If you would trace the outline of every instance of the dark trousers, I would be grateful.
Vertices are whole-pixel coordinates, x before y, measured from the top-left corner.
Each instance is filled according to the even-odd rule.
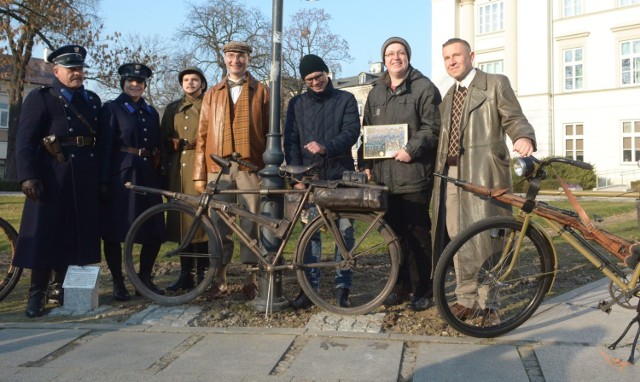
[[[394,194],[389,195],[389,204],[385,219],[395,232],[400,241],[402,256],[397,285],[402,286],[405,291],[413,291],[415,297],[433,298],[433,281],[431,277],[431,268],[432,250],[430,228],[431,230],[431,220],[429,214],[429,204],[431,197],[431,192],[416,192],[418,193]]]

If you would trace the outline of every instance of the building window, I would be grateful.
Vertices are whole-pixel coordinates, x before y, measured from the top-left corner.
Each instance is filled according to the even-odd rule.
[[[9,122],[9,108],[7,103],[0,102],[0,129],[6,129],[10,126],[8,126]]]
[[[640,83],[640,40],[621,41],[621,77],[623,85],[634,84]]]
[[[570,159],[584,161],[584,146],[583,123],[578,123],[574,124],[564,124],[565,136],[565,157]]]
[[[478,6],[478,33],[481,34],[502,31],[504,28],[504,5],[502,1],[492,3]]]
[[[361,73],[359,77],[359,84],[362,85],[366,83],[366,81],[367,77],[365,73]]]
[[[619,0],[619,6],[625,6],[637,4],[640,4],[640,0]]]
[[[563,0],[563,13],[564,17],[569,17],[578,15],[582,14],[582,0]]]
[[[623,162],[635,162],[640,160],[640,120],[636,121],[622,121],[623,153]]]
[[[502,74],[504,73],[503,66],[503,60],[496,60],[498,61],[493,61],[482,63],[479,64],[479,69],[487,73],[498,74]]]
[[[564,90],[575,90],[583,88],[583,48],[575,48],[564,50],[563,58],[564,62]]]
[[[358,100],[357,103],[359,116],[362,116],[363,114],[363,108],[364,110],[363,102],[360,100]]]

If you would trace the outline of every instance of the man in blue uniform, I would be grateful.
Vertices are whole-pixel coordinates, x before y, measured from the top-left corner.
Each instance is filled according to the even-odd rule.
[[[18,177],[27,198],[25,202],[14,261],[14,265],[31,269],[31,283],[25,314],[29,317],[43,316],[48,292],[49,302],[63,303],[62,284],[68,265],[85,265],[100,262],[99,180],[98,176],[99,166],[95,144],[98,116],[101,104],[100,97],[83,87],[86,49],[77,45],[66,45],[48,54],[47,61],[54,65],[53,71],[56,78],[51,85],[33,90],[26,98],[23,105],[16,140],[16,157]],[[53,283],[49,286],[52,269],[54,273]]]
[[[147,209],[162,202],[161,196],[157,195],[136,193],[125,188],[124,183],[129,182],[137,185],[158,188],[162,187],[159,152],[161,139],[159,116],[156,110],[144,100],[143,94],[146,88],[146,82],[152,75],[151,69],[139,62],[121,65],[117,72],[121,75],[120,84],[123,91],[116,99],[105,103],[100,116],[100,124],[99,147],[101,159],[101,193],[105,208],[103,215],[104,222],[103,233],[105,258],[113,278],[113,298],[121,302],[131,298],[123,282],[121,245],[125,240],[128,231],[136,218]],[[136,242],[142,244],[139,272],[140,280],[154,293],[165,294],[152,282],[151,273],[161,244],[164,240],[165,230],[163,219],[157,219],[136,237]]]

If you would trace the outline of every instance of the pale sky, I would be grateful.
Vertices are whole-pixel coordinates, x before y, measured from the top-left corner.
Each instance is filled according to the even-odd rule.
[[[332,31],[348,41],[350,48],[350,55],[355,59],[350,63],[342,63],[341,77],[354,76],[369,69],[369,62],[381,61],[380,47],[388,37],[397,36],[405,38],[411,46],[412,53],[411,64],[429,77],[431,73],[431,26],[431,0],[378,1],[358,0],[317,0],[313,1],[295,0],[283,0],[283,29],[285,29],[291,15],[301,9],[323,8],[333,18],[328,22]],[[170,39],[178,28],[186,21],[185,0],[137,0],[133,8],[131,0],[102,0],[102,12],[107,32],[119,31],[125,34],[134,33],[145,35],[159,35]],[[269,0],[243,0],[247,6],[260,9],[267,18],[271,19],[273,2]],[[190,0],[194,3],[201,4],[203,0]]]

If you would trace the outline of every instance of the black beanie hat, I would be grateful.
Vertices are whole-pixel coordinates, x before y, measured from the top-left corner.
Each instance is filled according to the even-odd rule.
[[[329,72],[329,69],[323,60],[323,59],[318,56],[311,54],[309,54],[304,56],[300,62],[299,68],[300,74],[303,79],[311,73],[322,71],[323,72]]]

